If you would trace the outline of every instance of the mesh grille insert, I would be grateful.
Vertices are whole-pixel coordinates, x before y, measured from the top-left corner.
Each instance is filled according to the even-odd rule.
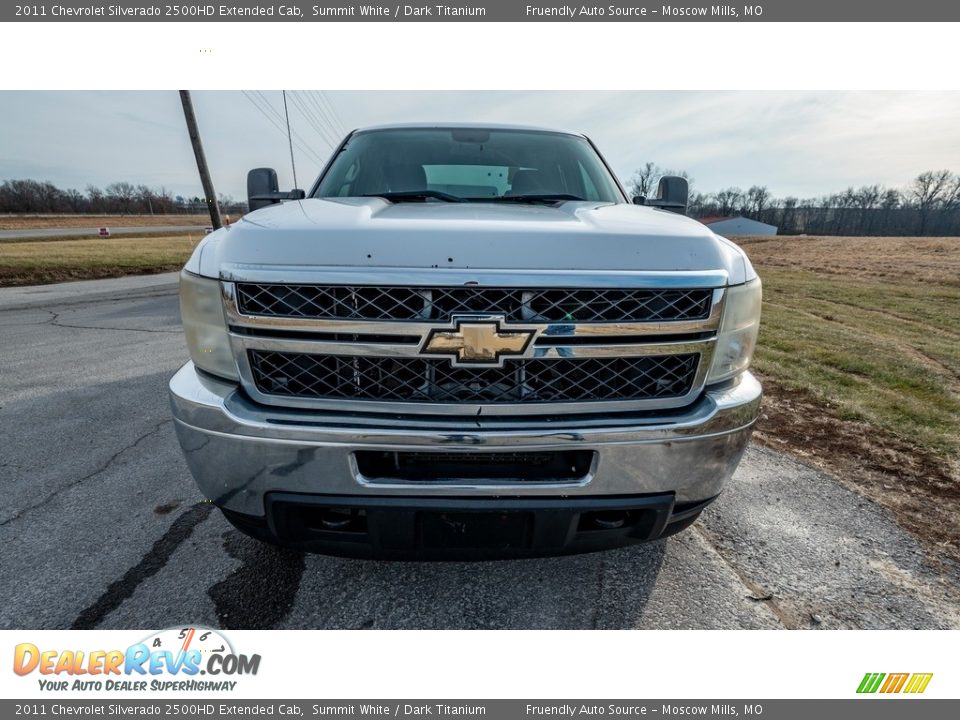
[[[433,288],[291,285],[239,283],[237,287],[239,308],[244,314],[279,317],[396,321],[448,321],[454,314],[481,313],[504,315],[508,320],[550,322],[633,322],[707,319],[710,312],[712,289],[591,289],[587,290],[456,287]]]
[[[507,361],[503,368],[454,368],[447,359],[355,357],[249,350],[249,359],[257,389],[264,394],[303,398],[445,403],[481,402],[486,403],[516,403],[630,400],[681,397],[691,390],[699,359],[699,353],[640,357],[539,359]]]

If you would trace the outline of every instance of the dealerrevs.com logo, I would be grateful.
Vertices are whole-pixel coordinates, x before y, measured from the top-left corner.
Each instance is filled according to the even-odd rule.
[[[932,673],[868,673],[864,675],[856,691],[859,694],[871,694],[875,693],[888,694],[919,694],[924,692],[933,676]]]
[[[164,630],[129,646],[124,650],[45,649],[31,643],[21,643],[15,646],[13,669],[15,674],[26,677],[36,674],[40,689],[46,691],[103,691],[126,692],[163,691],[233,691],[238,683],[237,677],[257,674],[261,660],[260,654],[238,654],[223,634],[208,628],[191,626]]]

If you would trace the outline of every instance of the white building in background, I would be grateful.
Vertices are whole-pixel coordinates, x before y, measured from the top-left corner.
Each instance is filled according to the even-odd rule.
[[[715,233],[722,236],[754,236],[777,235],[777,226],[772,225],[741,216],[728,217],[722,216],[713,216],[709,217],[699,218],[700,222],[707,226]]]

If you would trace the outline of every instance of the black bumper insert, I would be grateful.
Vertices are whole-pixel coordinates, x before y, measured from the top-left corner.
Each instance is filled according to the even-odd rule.
[[[682,523],[691,512],[674,513],[674,494],[620,497],[551,498],[529,497],[469,498],[328,496],[291,493],[269,493],[266,497],[266,537],[285,546],[337,555],[391,559],[483,559],[556,555],[592,551],[655,539],[672,533],[671,520]],[[697,512],[710,501],[697,505]]]

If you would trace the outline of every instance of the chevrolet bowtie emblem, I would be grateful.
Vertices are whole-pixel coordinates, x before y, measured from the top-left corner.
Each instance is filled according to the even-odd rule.
[[[472,364],[499,365],[504,356],[517,356],[525,354],[536,333],[534,329],[501,329],[501,320],[495,319],[455,319],[455,329],[434,329],[430,331],[421,349],[420,353],[450,356],[456,364]]]

